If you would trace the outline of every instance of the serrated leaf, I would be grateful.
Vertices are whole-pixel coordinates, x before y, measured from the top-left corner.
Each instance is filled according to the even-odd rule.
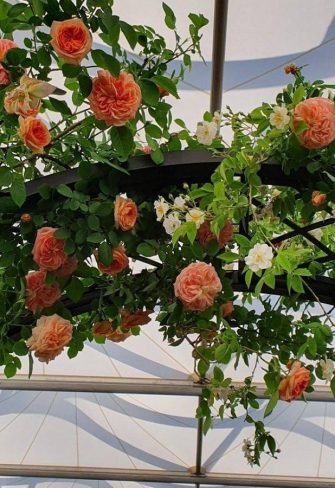
[[[105,266],[107,266],[111,265],[112,261],[112,250],[110,245],[105,241],[100,244],[100,245],[98,249],[98,253],[99,259]]]
[[[278,402],[279,398],[279,392],[277,389],[277,391],[273,393],[267,405],[264,413],[264,417],[266,417],[270,415]]]
[[[17,206],[20,207],[22,206],[26,199],[26,189],[23,177],[21,174],[17,173],[13,173],[12,176],[12,182],[10,190],[10,194],[12,199]]]

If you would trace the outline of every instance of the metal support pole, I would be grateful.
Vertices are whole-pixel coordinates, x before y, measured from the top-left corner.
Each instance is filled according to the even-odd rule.
[[[168,483],[194,484],[199,483],[202,485],[213,485],[254,487],[293,488],[335,488],[335,479],[329,477],[281,476],[233,473],[229,474],[223,473],[210,473],[199,475],[193,475],[186,471],[153,470],[137,469],[125,469],[94,467],[29,465],[19,464],[20,465],[4,464],[0,465],[0,476],[11,476],[64,479],[105,480],[111,480],[135,482]]]
[[[228,0],[215,0],[214,20],[213,39],[212,64],[212,76],[211,89],[210,108],[210,112],[213,113],[217,110],[221,110],[222,102],[223,80],[224,66],[226,42],[227,19],[228,13]]]

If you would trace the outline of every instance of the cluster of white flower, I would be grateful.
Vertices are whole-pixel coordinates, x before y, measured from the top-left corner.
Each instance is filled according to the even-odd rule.
[[[195,133],[197,139],[199,143],[206,145],[211,145],[213,141],[218,135],[221,123],[222,117],[222,113],[217,110],[214,114],[212,121],[208,122],[208,121],[199,122],[197,126],[196,135]]]
[[[154,202],[154,206],[156,213],[157,221],[162,222],[165,230],[167,234],[172,235],[180,226],[183,222],[195,222],[197,230],[206,218],[206,213],[196,206],[187,196],[181,195],[175,198],[171,204],[162,197],[160,197]]]
[[[248,463],[252,468],[254,464],[254,459],[252,445],[251,441],[248,439],[244,439],[243,441],[242,448],[243,453],[244,451],[244,456],[247,460]]]

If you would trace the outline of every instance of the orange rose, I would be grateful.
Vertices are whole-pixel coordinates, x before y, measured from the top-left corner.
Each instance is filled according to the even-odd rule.
[[[182,272],[178,275],[174,284],[174,292],[176,297],[180,299],[186,310],[203,311],[213,305],[215,297],[222,289],[222,285],[218,275],[214,267],[204,262],[197,262],[189,265],[181,271]]]
[[[19,115],[23,117],[36,116],[40,110],[41,104],[41,99],[53,93],[56,87],[46,82],[31,78],[26,75],[23,75],[20,80],[20,85],[16,88],[7,93],[4,99],[4,106],[7,113]]]
[[[63,240],[55,238],[54,234],[57,229],[49,227],[43,227],[37,231],[36,239],[32,251],[34,260],[42,270],[50,271],[54,271],[61,267],[65,263],[67,256],[64,251],[64,246],[65,244]]]
[[[0,39],[0,62],[3,61],[8,50],[18,47],[16,43],[14,41],[7,39]],[[6,85],[10,83],[10,73],[5,69],[1,63],[0,64],[0,85]]]
[[[46,276],[46,271],[34,271],[28,273],[25,278],[26,278],[26,305],[27,309],[35,313],[40,311],[51,306],[59,299],[61,295],[61,291],[58,283],[56,281],[49,286],[45,284]]]
[[[50,42],[56,53],[63,59],[65,63],[79,65],[82,60],[89,52],[92,46],[92,37],[90,32],[82,20],[75,18],[73,19],[69,19],[61,22],[57,21],[54,21],[51,26],[50,34],[52,38]]]
[[[115,201],[114,212],[115,225],[117,229],[119,228],[123,231],[127,231],[132,229],[135,225],[137,219],[138,213],[137,207],[134,201],[128,198],[117,196]]]
[[[290,372],[287,376],[282,379],[279,385],[279,399],[286,401],[291,401],[300,398],[303,393],[309,384],[310,380],[310,371],[306,368],[302,366],[300,361],[295,361],[291,364],[289,364]]]
[[[18,132],[19,136],[23,142],[34,154],[38,154],[43,152],[45,146],[47,146],[51,141],[51,136],[47,127],[43,121],[30,116],[26,118],[20,117],[19,122],[20,126]]]
[[[148,145],[146,145],[142,147],[141,150],[144,154],[149,155],[152,153],[152,150],[150,146]]]
[[[128,267],[129,260],[122,245],[119,245],[112,250],[112,263],[107,266],[102,263],[98,260],[97,261],[98,266],[101,272],[111,275],[117,274],[121,272]]]
[[[113,329],[111,321],[106,320],[106,321],[97,322],[94,326],[92,332],[94,336],[102,336],[111,341],[116,342],[122,342],[132,335],[131,331],[123,332],[120,327]]]
[[[133,327],[138,326],[145,325],[151,321],[151,318],[148,316],[153,312],[149,311],[145,311],[141,310],[131,313],[127,310],[121,310],[121,327],[125,329],[130,329]]]
[[[32,217],[31,214],[27,213],[23,213],[25,214],[22,214],[20,218],[21,222],[25,223],[29,223],[32,221]]]
[[[317,149],[325,147],[331,143],[335,138],[335,103],[328,99],[320,97],[316,97],[307,99],[301,102],[295,107],[294,114],[294,126],[296,126],[302,121],[308,124],[308,128],[298,135],[299,140],[303,146],[309,149]]]
[[[26,341],[30,351],[35,351],[35,356],[42,362],[48,362],[53,359],[61,353],[66,345],[71,341],[73,326],[69,321],[64,319],[55,313],[54,315],[48,316],[43,316],[37,320],[36,325],[32,331],[32,336]]]
[[[207,249],[210,242],[214,240],[218,241],[220,248],[224,247],[232,239],[233,231],[233,227],[232,223],[228,220],[226,221],[224,227],[221,229],[218,240],[215,235],[211,230],[210,225],[211,221],[207,220],[201,224],[197,232],[197,239],[199,243],[203,249]]]
[[[221,310],[222,318],[225,318],[229,316],[233,313],[234,310],[234,306],[232,301],[229,301],[221,306]]]
[[[73,274],[76,270],[78,266],[78,261],[77,257],[75,255],[71,256],[67,256],[65,262],[55,271],[55,275],[60,278],[67,277]]]
[[[109,126],[122,126],[135,117],[141,102],[141,91],[139,86],[134,80],[133,76],[125,72],[121,72],[117,78],[113,77],[107,70],[99,70],[96,77],[93,81],[92,90],[89,98],[91,109],[98,120],[103,120]]]
[[[311,201],[312,205],[317,208],[318,207],[323,205],[327,200],[327,195],[319,191],[313,191]]]

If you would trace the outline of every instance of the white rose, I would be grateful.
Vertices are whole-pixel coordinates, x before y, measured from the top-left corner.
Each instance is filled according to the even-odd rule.
[[[289,123],[290,119],[287,109],[285,106],[279,107],[281,106],[275,106],[273,109],[273,113],[270,114],[270,124],[276,128],[280,130],[284,129]]]
[[[249,252],[245,260],[246,265],[254,272],[261,270],[270,268],[272,266],[273,252],[271,247],[266,244],[256,244]]]
[[[178,214],[174,212],[171,212],[164,220],[163,225],[167,234],[171,235],[180,227],[181,223],[179,219]]]
[[[196,225],[197,230],[200,226],[205,220],[205,212],[204,212],[198,208],[192,208],[194,209],[190,209],[186,215],[186,221],[189,222],[194,222]]]
[[[205,121],[203,122],[198,124],[196,132],[196,137],[199,143],[206,145],[210,145],[216,137],[218,128],[216,123],[212,121],[213,122],[209,122]]]
[[[184,197],[183,196],[179,196],[174,199],[174,206],[179,210],[185,210],[186,206],[186,201]]]
[[[332,360],[330,359],[322,360],[324,359],[320,360],[319,365],[321,367],[322,371],[322,378],[327,381],[331,381],[333,376],[334,370],[334,364]]]
[[[154,207],[156,211],[157,220],[160,221],[161,221],[166,214],[169,209],[169,205],[168,204],[164,199],[165,198],[160,197],[159,199],[154,202]]]

